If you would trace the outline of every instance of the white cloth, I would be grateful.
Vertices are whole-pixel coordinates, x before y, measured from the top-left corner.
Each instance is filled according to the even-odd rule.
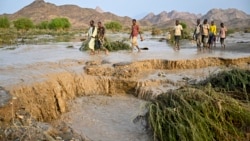
[[[181,31],[183,30],[182,25],[178,24],[180,25],[176,25],[174,28],[175,33],[173,34],[176,36],[181,36]]]
[[[97,34],[97,27],[94,28],[94,32],[93,29],[93,27],[90,27],[87,34],[89,40],[88,45],[88,47],[93,50],[94,50],[95,42],[95,38]]]

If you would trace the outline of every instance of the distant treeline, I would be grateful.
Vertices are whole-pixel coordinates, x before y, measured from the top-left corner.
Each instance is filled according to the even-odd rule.
[[[20,18],[12,22],[5,16],[4,17],[0,17],[0,28],[10,28],[13,22],[13,26],[18,30],[26,30],[26,31],[33,28],[44,29],[62,30],[69,29],[71,26],[71,24],[67,18],[55,18],[49,21],[43,21],[35,25],[33,21],[31,19],[27,18]]]

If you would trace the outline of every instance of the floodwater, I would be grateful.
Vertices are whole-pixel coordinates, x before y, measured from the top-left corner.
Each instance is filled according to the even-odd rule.
[[[165,37],[163,36],[155,36],[153,37],[148,34],[144,34],[144,41],[138,41],[141,48],[148,47],[150,50],[142,50],[139,54],[135,49],[132,54],[130,51],[122,51],[112,52],[111,51],[109,55],[105,55],[102,51],[100,55],[89,55],[89,52],[84,52],[78,51],[82,43],[80,42],[64,42],[40,44],[33,44],[9,46],[4,47],[0,49],[0,86],[4,86],[13,84],[17,84],[25,79],[29,81],[35,78],[30,76],[34,76],[63,70],[68,70],[70,66],[75,65],[77,67],[73,68],[81,72],[85,62],[93,60],[99,60],[111,63],[128,62],[143,60],[162,59],[170,60],[189,59],[212,57],[233,58],[246,57],[250,56],[250,43],[236,43],[239,42],[249,42],[250,37],[250,33],[235,33],[227,38],[226,41],[227,47],[223,50],[217,42],[217,47],[211,50],[205,49],[197,49],[196,45],[190,41],[181,40],[181,48],[179,51],[175,51],[172,46],[170,46],[164,39],[161,43],[159,40]],[[128,35],[122,34],[113,34],[107,36],[112,39],[116,40],[121,40],[128,37]],[[69,46],[74,46],[71,48],[66,48]],[[72,65],[66,65],[70,63]]]
[[[137,52],[135,49],[133,54],[128,51],[124,51],[112,52],[108,56],[102,55],[91,56],[86,52],[80,52],[79,49],[81,45],[81,42],[65,42],[53,43],[42,45],[27,45],[9,46],[0,48],[0,67],[25,65],[40,62],[57,62],[61,60],[69,59],[84,60],[90,60],[102,57],[102,59],[112,62],[129,61],[151,59],[168,59],[172,60],[183,59],[190,59],[202,57],[214,57],[218,56],[227,58],[249,56],[249,48],[247,52],[240,48],[237,50],[238,46],[250,46],[246,43],[236,43],[239,42],[250,42],[250,33],[237,33],[227,38],[226,41],[229,45],[225,50],[221,48],[217,41],[217,48],[210,50],[197,49],[194,43],[187,41],[181,41],[181,49],[178,51],[173,50],[173,46],[168,45],[164,39],[161,43],[159,40],[165,37],[153,37],[149,35],[145,35],[145,41],[138,41],[141,48],[148,47],[150,50],[144,50],[140,53],[135,53]],[[73,48],[67,48],[67,46],[73,46]],[[119,36],[123,37],[126,35],[121,35]]]
[[[95,60],[102,60],[110,63],[129,62],[142,60],[163,59],[169,60],[190,59],[209,57],[236,58],[250,56],[250,47],[248,42],[250,41],[250,34],[240,33],[236,33],[226,39],[227,48],[223,50],[217,42],[217,47],[211,50],[203,49],[197,49],[195,44],[189,41],[181,40],[181,49],[177,52],[164,40],[160,42],[159,40],[165,37],[160,36],[158,37],[153,37],[149,35],[144,35],[145,41],[139,41],[139,45],[141,48],[148,47],[150,50],[142,50],[139,54],[135,49],[132,54],[130,51],[122,51],[112,52],[108,55],[103,54],[93,55],[89,55],[89,52],[83,52],[79,51],[82,42],[69,42],[49,43],[36,45],[28,44],[30,45],[7,46],[0,49],[0,86],[6,87],[4,86],[18,85],[24,81],[37,81],[37,75],[41,76],[46,74],[63,70],[81,72],[85,62]],[[144,125],[132,122],[136,117],[144,113],[143,108],[146,103],[147,102],[131,96],[118,94],[113,96],[85,96],[69,102],[71,109],[70,111],[62,116],[62,120],[64,120],[75,130],[79,133],[95,141],[131,141],[145,141],[152,140],[145,129]],[[123,38],[128,35],[111,35]],[[69,46],[74,46],[71,48],[66,48]]]

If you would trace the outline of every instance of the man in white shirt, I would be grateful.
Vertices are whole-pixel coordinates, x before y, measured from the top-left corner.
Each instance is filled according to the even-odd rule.
[[[90,27],[87,34],[89,39],[88,46],[89,47],[91,51],[91,55],[94,55],[95,53],[95,47],[94,49],[95,45],[95,40],[97,33],[97,28],[95,27],[94,22],[92,19],[90,22]]]
[[[179,20],[176,20],[176,25],[174,27],[174,35],[175,45],[175,49],[179,50],[180,49],[179,45],[179,41],[181,37],[183,30],[182,25],[179,24]]]

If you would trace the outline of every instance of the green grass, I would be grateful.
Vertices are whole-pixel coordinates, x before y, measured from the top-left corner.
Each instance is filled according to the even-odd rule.
[[[6,45],[14,45],[19,43],[26,44],[34,44],[50,42],[68,42],[72,40],[70,39],[73,39],[75,34],[79,33],[79,31],[60,31],[48,30],[44,30],[34,29],[26,31],[17,31],[17,30],[13,28],[8,28],[10,29],[0,29],[0,47]],[[37,39],[37,37],[40,35],[52,35],[50,36],[54,38],[41,38]]]
[[[160,141],[224,141],[245,140],[249,140],[246,136],[248,130],[250,126],[250,105],[249,103],[233,97],[226,93],[239,88],[238,93],[247,93],[248,91],[244,90],[244,83],[248,88],[248,79],[250,74],[249,71],[239,70],[234,70],[227,72],[223,72],[212,78],[208,78],[205,84],[183,88],[160,95],[148,105],[149,112],[148,113],[148,120],[156,138]],[[218,81],[214,81],[216,77]],[[230,86],[234,85],[234,87]]]
[[[215,74],[199,84],[204,85],[208,85],[206,84],[211,83],[212,87],[217,91],[221,91],[235,98],[240,100],[244,100],[249,102],[250,84],[250,70],[233,69],[233,70],[228,71],[224,71],[217,74]]]

